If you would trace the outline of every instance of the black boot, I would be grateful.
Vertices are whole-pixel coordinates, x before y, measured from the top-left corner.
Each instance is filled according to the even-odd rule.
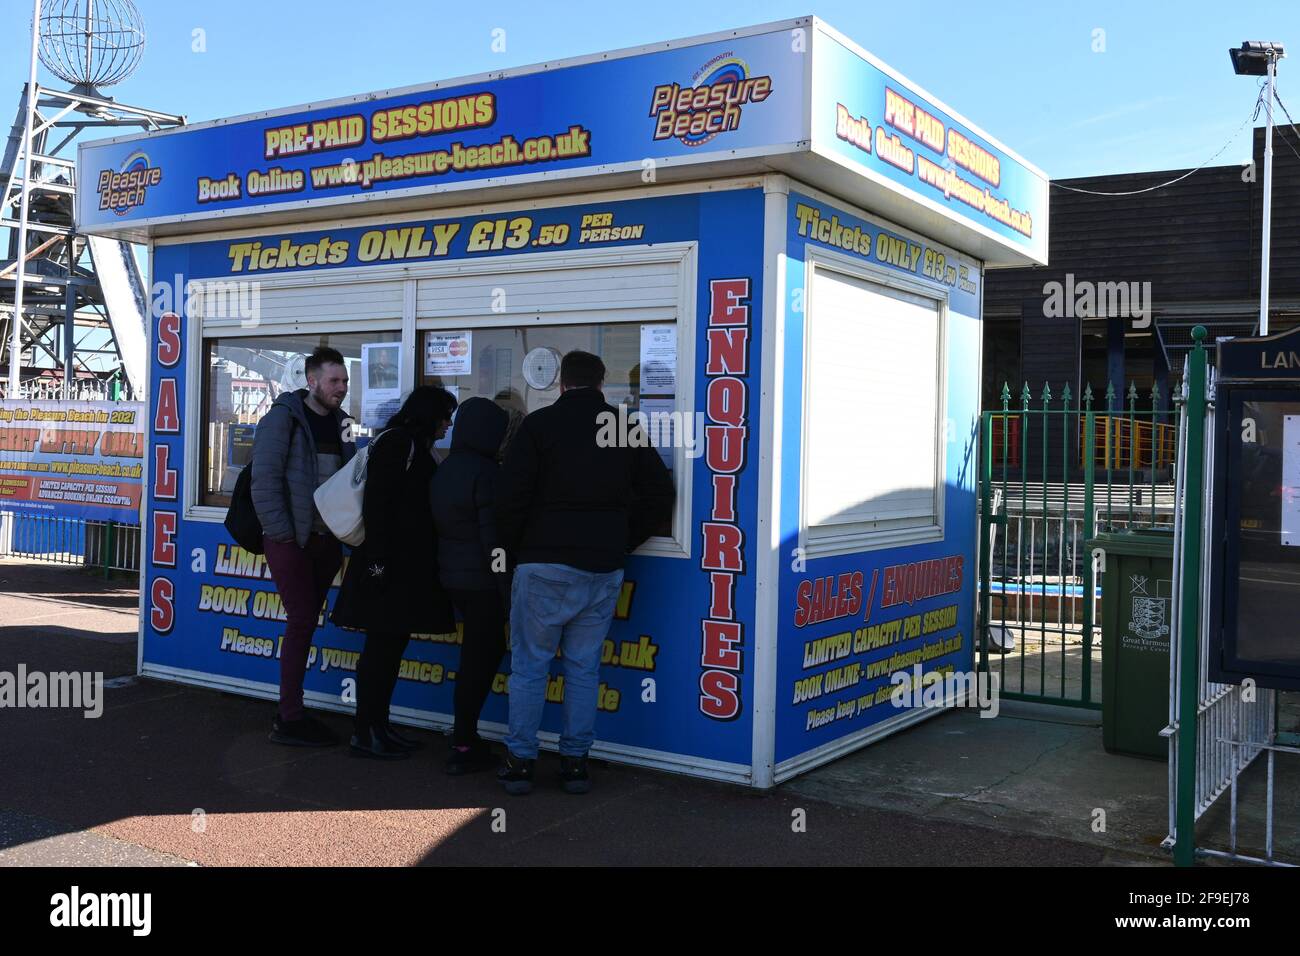
[[[444,769],[448,775],[462,775],[488,769],[497,766],[498,762],[487,742],[481,739],[476,739],[463,750],[453,743],[447,758]]]
[[[350,746],[353,755],[382,760],[397,760],[410,758],[410,751],[401,747],[381,729],[372,728],[368,731],[362,731],[352,736]]]
[[[526,795],[532,792],[532,788],[535,760],[520,758],[507,752],[505,763],[498,771],[497,778],[504,786],[507,793],[513,796],[518,795]]]
[[[564,791],[571,794],[585,794],[589,792],[591,786],[587,766],[587,756],[561,756],[559,778]]]
[[[422,749],[425,745],[423,741],[416,740],[399,731],[395,726],[390,723],[385,723],[384,728],[384,732],[389,739],[397,746],[412,752]]]

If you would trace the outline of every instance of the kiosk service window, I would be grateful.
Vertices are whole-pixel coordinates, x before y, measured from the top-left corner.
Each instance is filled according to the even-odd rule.
[[[564,354],[577,348],[601,356],[607,367],[604,395],[611,405],[626,407],[627,422],[642,422],[644,432],[680,485],[684,484],[685,461],[695,454],[703,437],[679,406],[676,367],[676,322],[615,322],[601,323],[424,330],[418,336],[419,346],[407,360],[416,363],[414,382],[445,387],[461,402],[473,396],[495,401],[511,414],[510,436],[524,416],[555,401],[560,395],[559,366]],[[264,335],[206,339],[203,345],[200,505],[227,507],[238,473],[250,460],[255,426],[281,393],[306,387],[304,360],[316,346],[336,347],[348,361],[349,393],[343,409],[354,421],[355,433],[362,442],[383,426],[403,398],[401,332],[383,331]],[[659,530],[657,548],[678,551],[685,536],[684,515]],[[434,451],[441,458],[449,452],[455,424]]]
[[[200,459],[202,463],[198,504],[227,508],[237,475],[250,459],[255,426],[281,393],[306,387],[305,359],[315,348],[325,346],[337,349],[346,359],[349,377],[349,393],[342,410],[354,420],[354,433],[362,440],[373,433],[375,422],[391,413],[399,396],[400,332],[331,333],[246,336],[208,339],[203,342],[202,422]]]
[[[446,387],[461,402],[475,396],[495,401],[512,416],[506,443],[523,417],[554,402],[560,395],[559,365],[564,354],[576,349],[599,355],[606,365],[605,398],[609,404],[627,409],[619,417],[642,424],[642,431],[675,477],[685,472],[678,462],[678,449],[690,456],[702,437],[678,407],[676,364],[676,322],[619,322],[426,330],[421,333],[416,382]],[[451,447],[455,423],[437,447],[443,454]],[[674,539],[674,529],[670,523],[659,530],[659,538]],[[624,434],[614,422],[614,436]]]

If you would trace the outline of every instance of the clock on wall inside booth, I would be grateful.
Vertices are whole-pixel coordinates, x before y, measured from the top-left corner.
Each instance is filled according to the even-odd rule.
[[[522,373],[527,384],[535,390],[544,391],[553,387],[558,379],[561,357],[559,351],[551,347],[537,347],[527,353],[523,362]]]

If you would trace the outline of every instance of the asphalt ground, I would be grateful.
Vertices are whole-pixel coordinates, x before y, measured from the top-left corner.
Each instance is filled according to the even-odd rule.
[[[488,773],[452,779],[441,772],[447,738],[428,731],[410,732],[427,745],[412,760],[384,763],[351,757],[346,747],[303,749],[276,746],[267,740],[274,705],[259,700],[136,677],[136,589],[74,570],[0,561],[0,670],[101,671],[107,680],[103,716],[90,720],[71,710],[0,708],[0,865],[402,866],[443,865],[796,865],[1142,865],[1153,861],[1100,845],[1015,832],[811,797],[788,786],[765,793],[646,770],[596,763],[591,794],[565,795],[554,781],[557,758],[544,754],[532,796],[508,798]],[[342,736],[349,730],[346,716],[320,714]]]

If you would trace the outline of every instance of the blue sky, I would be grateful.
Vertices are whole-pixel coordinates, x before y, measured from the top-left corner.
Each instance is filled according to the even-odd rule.
[[[506,1],[459,5],[402,0],[195,3],[190,0],[135,0],[148,28],[149,45],[138,73],[113,90],[121,101],[182,113],[195,121],[499,69],[815,13],[1056,178],[1197,166],[1217,151],[1250,114],[1257,80],[1233,75],[1226,50],[1246,39],[1279,39],[1298,51],[1279,70],[1279,93],[1300,119],[1300,2],[1296,0],[1177,0],[1173,2],[951,2],[900,3],[829,0],[796,4],[758,0],[735,6],[668,0],[652,3]],[[26,76],[27,41],[21,29],[0,32],[0,69],[14,97]],[[1215,164],[1239,163],[1249,157],[1249,133],[1243,128]],[[493,29],[504,29],[505,52],[492,50]],[[203,30],[206,52],[193,52],[195,29]],[[4,0],[7,9],[30,7],[30,0]]]

